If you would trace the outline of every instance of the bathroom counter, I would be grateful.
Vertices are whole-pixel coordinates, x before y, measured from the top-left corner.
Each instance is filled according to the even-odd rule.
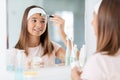
[[[71,70],[70,71],[70,66],[56,66],[54,67],[49,67],[37,69],[25,70],[23,73],[23,77],[24,79],[22,80],[71,80],[70,72]],[[3,79],[5,80],[15,80],[15,72],[7,72],[7,74],[4,74],[8,76]]]

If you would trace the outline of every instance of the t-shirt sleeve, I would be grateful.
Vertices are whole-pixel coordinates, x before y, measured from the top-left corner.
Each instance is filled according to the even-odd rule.
[[[52,41],[52,42],[54,49],[55,52],[62,46],[57,43]]]
[[[81,79],[84,80],[104,80],[103,77],[104,74],[101,74],[101,70],[102,71],[99,64],[99,61],[95,55],[94,55],[90,57],[87,62],[84,68],[83,69],[83,73],[81,75]]]

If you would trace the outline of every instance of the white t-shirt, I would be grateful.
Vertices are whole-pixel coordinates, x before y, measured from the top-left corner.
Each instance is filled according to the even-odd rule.
[[[83,72],[81,76],[82,79],[85,80],[120,80],[120,50],[119,50],[116,56],[112,56],[104,55],[100,53],[97,53],[92,56],[88,59],[88,61],[85,66],[83,70]]]
[[[44,52],[43,50],[44,50],[41,44],[38,46],[33,48],[29,48],[28,52],[29,50],[29,56],[28,57],[32,58],[37,56],[42,58],[42,60],[44,63],[44,65],[49,66],[51,66],[55,64],[55,58],[56,58],[55,54],[57,51],[61,46],[58,44],[54,42],[52,42],[53,44],[54,49],[51,55],[50,56],[46,55],[42,56]]]

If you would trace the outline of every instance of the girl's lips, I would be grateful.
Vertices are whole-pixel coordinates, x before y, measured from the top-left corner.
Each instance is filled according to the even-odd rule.
[[[43,31],[40,29],[34,29],[34,31],[39,32]]]

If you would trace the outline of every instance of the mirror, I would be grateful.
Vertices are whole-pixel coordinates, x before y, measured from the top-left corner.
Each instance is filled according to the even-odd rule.
[[[85,42],[84,37],[85,39],[85,35],[84,20],[85,0],[26,0],[28,1],[22,0],[23,1],[19,0],[8,0],[7,3],[8,7],[7,5],[8,19],[7,20],[8,30],[8,48],[10,48],[14,47],[19,38],[19,36],[21,28],[21,23],[24,11],[26,8],[27,7],[31,5],[38,5],[42,7],[46,10],[48,14],[57,14],[61,16],[65,19],[66,22],[65,27],[65,31],[66,33],[71,35],[73,37],[75,45],[76,43],[78,47],[79,50]],[[64,44],[59,37],[59,36],[56,31],[56,28],[54,27],[50,27],[49,29],[50,37],[52,40],[58,43],[63,46],[64,49],[65,47],[65,45]],[[50,24],[49,26],[54,26]],[[53,36],[50,35],[55,35]]]
[[[19,36],[21,28],[21,23],[24,11],[28,6],[34,5],[38,5],[42,7],[46,10],[48,14],[57,14],[64,18],[66,22],[65,26],[65,30],[66,34],[70,34],[70,36],[72,36],[74,40],[74,43],[77,44],[79,50],[85,42],[85,29],[84,20],[85,4],[85,0],[7,0],[7,17],[8,35],[8,48],[10,48],[14,47],[19,38]],[[54,76],[57,75],[61,75],[65,76],[65,79],[61,79],[64,80],[70,80],[70,71],[69,67],[65,67],[61,67],[59,68],[55,68],[50,70],[49,68],[45,69],[41,69],[48,72],[42,72],[45,73],[45,74],[49,72],[50,73],[49,76],[52,73],[54,73]],[[65,45],[64,44],[59,37],[56,31],[56,28],[51,26],[54,26],[50,23],[49,22],[50,29],[49,27],[50,38],[54,41],[58,43],[63,46],[64,49],[66,49]],[[55,80],[58,80],[62,78],[59,76],[60,78],[58,79],[57,76]],[[62,72],[57,72],[57,74],[56,73],[56,71],[60,71]],[[64,73],[63,71],[62,73],[63,69],[64,68]],[[46,78],[48,78],[44,76],[46,75],[43,76]],[[68,78],[69,76],[69,79]]]

